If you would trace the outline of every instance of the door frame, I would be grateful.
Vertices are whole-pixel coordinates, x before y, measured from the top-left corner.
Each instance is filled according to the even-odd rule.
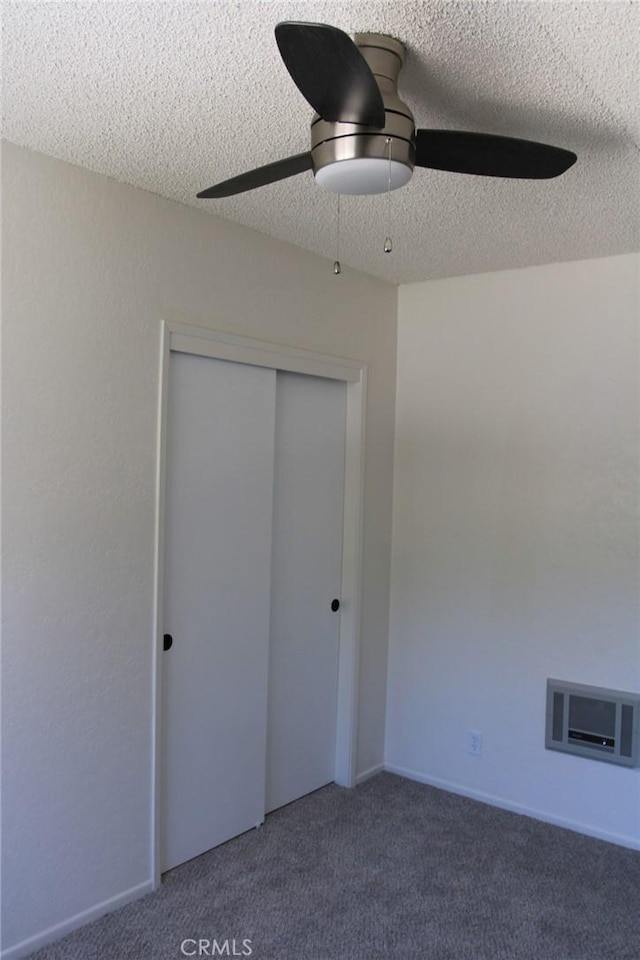
[[[184,353],[338,380],[346,383],[346,430],[341,599],[337,696],[335,781],[339,786],[354,787],[356,782],[356,752],[362,559],[367,365],[362,362],[171,321],[162,321],[157,439],[154,580],[152,710],[151,861],[153,887],[158,890],[161,880],[160,849],[160,801],[163,635],[166,463],[167,455],[167,418],[170,356],[172,352]]]

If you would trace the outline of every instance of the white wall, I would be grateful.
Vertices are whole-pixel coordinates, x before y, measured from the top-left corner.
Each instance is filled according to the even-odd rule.
[[[151,717],[154,512],[160,321],[167,318],[369,362],[365,487],[365,539],[358,767],[360,772],[382,761],[387,653],[396,343],[396,288],[348,269],[336,279],[328,261],[205,214],[7,144],[3,157],[4,492],[4,634],[3,638],[4,802],[4,947],[28,941],[17,953],[91,916],[96,905],[114,905],[147,889],[150,882]]]
[[[639,256],[631,255],[409,285],[400,290],[391,622],[386,763],[394,769],[429,782],[626,843],[640,846],[640,772],[544,750],[545,682],[548,677],[640,691],[638,500],[638,382]],[[470,728],[484,733],[483,757],[466,754],[466,735]]]

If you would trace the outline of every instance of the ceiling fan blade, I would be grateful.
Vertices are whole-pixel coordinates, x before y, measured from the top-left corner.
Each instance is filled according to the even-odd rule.
[[[531,141],[494,135],[456,131],[420,129],[416,131],[416,166],[476,175],[510,178],[545,179],[559,176],[575,163],[577,156],[568,150]]]
[[[244,192],[296,175],[312,168],[312,158],[310,152],[306,152],[265,165],[222,182],[200,192],[196,196],[201,199],[215,199],[227,197]]]
[[[333,26],[313,23],[283,22],[275,27],[276,40],[284,63],[298,89],[322,119],[329,122],[359,123],[379,129],[385,127],[385,111],[383,99],[373,74],[359,49],[347,34]]]

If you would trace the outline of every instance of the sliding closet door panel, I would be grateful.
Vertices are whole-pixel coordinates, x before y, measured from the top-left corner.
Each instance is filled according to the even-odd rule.
[[[276,371],[174,352],[170,358],[165,535],[165,631],[173,636],[173,646],[163,654],[162,776],[161,812],[162,870],[169,869],[260,823],[264,816],[268,653],[269,639],[274,430]]]
[[[277,376],[272,585],[267,756],[267,811],[273,810],[334,780],[338,653],[340,613],[331,610],[332,601],[340,596],[342,551],[346,409],[346,383],[279,371]]]

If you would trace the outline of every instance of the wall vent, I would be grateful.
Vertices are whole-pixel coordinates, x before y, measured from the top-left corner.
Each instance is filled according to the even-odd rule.
[[[640,765],[640,695],[621,691],[552,679],[547,680],[546,734],[545,747],[550,749],[630,767]]]

